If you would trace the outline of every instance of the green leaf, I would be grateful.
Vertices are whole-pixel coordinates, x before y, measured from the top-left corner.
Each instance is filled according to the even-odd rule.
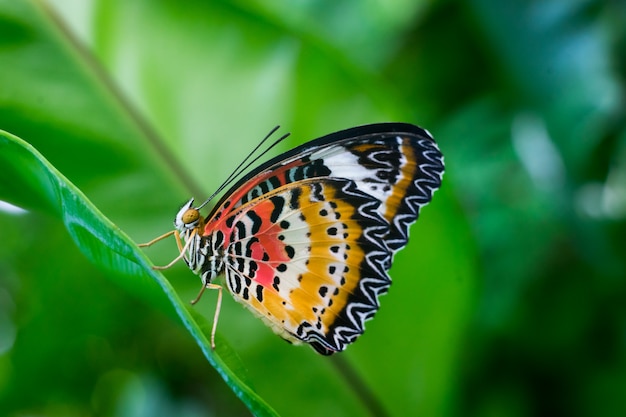
[[[101,213],[84,195],[79,189],[70,182],[28,143],[4,131],[0,131],[0,164],[3,168],[0,172],[0,200],[8,201],[19,206],[47,210],[62,221],[74,241],[88,259],[100,268],[111,272],[110,277],[116,279],[116,283],[156,304],[174,314],[193,336],[206,358],[235,393],[256,416],[277,416],[274,410],[245,383],[241,376],[246,372],[240,363],[235,371],[221,357],[228,357],[230,362],[236,362],[237,356],[225,342],[220,340],[217,351],[212,350],[209,340],[210,328],[188,309],[188,305],[181,300],[164,276],[151,268],[152,264],[143,252],[116,226]]]

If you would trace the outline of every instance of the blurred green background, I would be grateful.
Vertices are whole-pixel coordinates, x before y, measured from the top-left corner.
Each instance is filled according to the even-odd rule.
[[[318,356],[310,348],[289,346],[226,295],[218,332],[237,352],[256,391],[282,416],[319,416],[621,416],[626,415],[626,3],[618,0],[524,1],[254,1],[78,0],[32,1],[0,0],[0,127],[31,143],[137,243],[168,231],[178,207],[192,195],[201,200],[210,194],[254,145],[276,124],[293,133],[283,150],[335,130],[372,122],[403,121],[417,124],[433,132],[447,160],[443,186],[412,230],[410,245],[398,255],[391,273],[395,282],[366,333],[337,360]],[[59,220],[35,201],[20,211],[4,204],[0,213],[0,416],[171,416],[250,415],[248,411],[206,361],[190,334],[163,312],[86,261]],[[192,299],[200,287],[199,279],[180,264],[165,273],[183,299]],[[370,390],[373,405],[364,401],[340,369],[343,361]],[[147,250],[156,265],[165,263],[177,254],[173,241]],[[207,317],[213,314],[216,295],[208,293],[194,309]]]

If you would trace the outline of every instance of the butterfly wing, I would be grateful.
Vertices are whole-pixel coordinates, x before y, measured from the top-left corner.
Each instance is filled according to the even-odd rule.
[[[292,183],[275,190],[244,205],[224,219],[220,229],[224,236],[224,248],[226,284],[234,297],[259,315],[280,335],[293,342],[303,341],[309,343],[320,353],[327,354],[342,350],[364,332],[364,322],[374,314],[379,307],[378,296],[386,291],[391,282],[385,266],[390,263],[391,253],[381,239],[389,225],[378,211],[379,201],[360,191],[351,180],[324,178]]]
[[[421,207],[429,202],[440,183],[443,170],[443,158],[432,138],[423,129],[407,124],[379,124],[350,129],[312,141],[265,163],[240,180],[217,205],[208,219],[204,233],[214,244],[216,252],[223,256],[226,283],[235,298],[265,320],[278,334],[293,342],[307,342],[323,355],[340,351],[364,332],[364,322],[372,317],[379,308],[378,296],[387,290],[391,282],[387,272],[391,265],[393,254],[408,243],[408,226],[417,219]]]
[[[402,123],[384,123],[357,127],[334,133],[302,145],[267,162],[245,176],[226,193],[224,198],[217,204],[213,214],[207,217],[218,220],[222,213],[240,206],[276,188],[306,179],[330,177],[348,179],[354,182],[357,188],[381,202],[378,210],[389,223],[389,230],[384,239],[394,253],[407,244],[409,226],[417,220],[420,209],[430,201],[435,190],[439,188],[444,170],[443,157],[432,137],[428,132],[414,125]]]

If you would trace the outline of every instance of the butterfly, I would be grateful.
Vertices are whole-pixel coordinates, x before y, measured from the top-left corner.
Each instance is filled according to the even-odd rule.
[[[193,303],[197,302],[206,288],[219,290],[211,337],[213,349],[223,287],[215,282],[222,275],[224,285],[235,299],[253,312],[280,336],[294,344],[307,343],[319,353],[327,355],[342,351],[364,333],[366,321],[372,318],[379,308],[379,296],[387,292],[392,280],[388,273],[395,253],[407,245],[410,225],[417,220],[421,208],[430,202],[433,194],[440,186],[444,169],[443,157],[431,134],[417,126],[403,123],[382,123],[351,128],[313,140],[275,157],[253,169],[234,184],[204,217],[199,211],[211,198],[196,208],[192,197],[177,213],[174,223],[175,229],[143,245],[147,246],[174,234],[180,253],[169,265],[154,268],[166,269],[182,258],[192,271],[201,276],[202,288]]]

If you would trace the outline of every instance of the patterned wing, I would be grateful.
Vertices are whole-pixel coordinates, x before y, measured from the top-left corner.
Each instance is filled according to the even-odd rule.
[[[238,207],[274,189],[306,179],[321,178],[340,178],[352,181],[359,190],[379,201],[378,211],[389,224],[388,231],[383,238],[392,252],[396,252],[407,244],[409,226],[417,220],[420,209],[430,201],[435,190],[439,188],[444,170],[443,158],[436,144],[428,132],[414,125],[399,123],[387,123],[358,127],[335,133],[315,140],[296,148],[265,163],[241,179],[216,206],[214,213],[208,217],[218,221],[222,213]],[[211,227],[209,222],[207,230]]]
[[[420,208],[431,200],[433,192],[439,187],[444,168],[443,158],[431,136],[425,131],[413,125],[392,123],[364,126],[343,131],[310,142],[277,157],[260,166],[236,183],[207,218],[204,234],[211,243],[213,253],[222,259],[227,286],[235,298],[261,317],[279,334],[289,341],[310,343],[319,353],[326,354],[340,351],[364,332],[364,322],[372,317],[379,308],[378,296],[387,290],[391,282],[387,272],[395,252],[407,244],[409,225],[417,220]]]
[[[292,183],[272,191],[243,205],[220,222],[215,238],[223,242],[226,284],[236,299],[256,313],[280,335],[291,342],[307,342],[319,352],[327,355],[342,350],[364,332],[364,322],[373,316],[379,307],[378,296],[386,291],[391,282],[386,268],[391,262],[391,253],[380,238],[388,231],[388,223],[379,212],[380,201],[359,190],[353,181],[333,178],[318,178]]]

